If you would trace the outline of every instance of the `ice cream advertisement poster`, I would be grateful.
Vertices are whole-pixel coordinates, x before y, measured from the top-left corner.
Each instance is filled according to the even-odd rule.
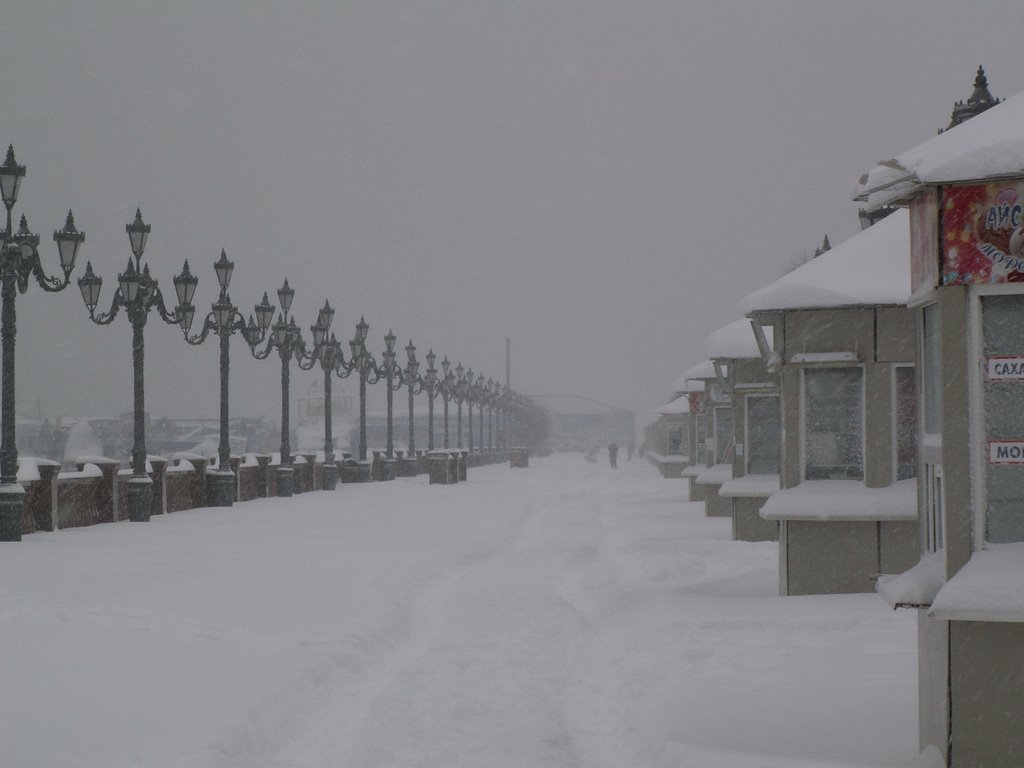
[[[942,282],[946,285],[993,283],[1024,282],[1024,182],[1007,182],[951,187],[944,191],[942,209],[943,262]]]

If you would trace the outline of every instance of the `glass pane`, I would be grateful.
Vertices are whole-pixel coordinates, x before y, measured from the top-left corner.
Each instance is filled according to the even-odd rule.
[[[1024,463],[988,463],[987,468],[987,540],[994,542],[1024,541]],[[996,356],[1024,357],[1024,296],[1018,295],[982,297],[983,354],[985,358]],[[984,384],[984,419],[986,443],[993,440],[1024,441],[1024,380],[989,381],[986,377]]]
[[[813,369],[804,371],[805,444],[805,475],[807,479],[863,479],[862,399],[863,381],[862,371],[857,368],[835,368],[831,369]]]
[[[715,461],[720,464],[732,462],[734,445],[733,419],[731,407],[716,407],[714,411],[715,423]]]
[[[683,430],[679,427],[673,427],[668,430],[667,438],[667,451],[668,455],[677,455],[682,453],[683,437]]]
[[[706,424],[706,414],[702,413],[697,415],[697,437],[698,451],[697,464],[706,465],[707,461]]]
[[[923,378],[925,421],[925,432],[929,434],[942,434],[942,398],[940,344],[940,333],[937,304],[932,304],[925,307],[923,313]]]
[[[780,456],[781,426],[779,398],[775,396],[747,397],[747,473],[752,474],[778,474],[780,470]]]
[[[925,463],[924,503],[925,507],[925,546],[927,552],[935,552],[942,549],[942,533],[944,529],[941,470],[937,465]]]
[[[900,366],[895,369],[895,401],[894,405],[896,420],[896,479],[901,480],[916,477],[917,455],[917,405],[914,367]]]

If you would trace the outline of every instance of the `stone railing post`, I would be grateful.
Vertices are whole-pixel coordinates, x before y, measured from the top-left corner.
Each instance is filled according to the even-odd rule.
[[[152,479],[153,483],[152,490],[152,514],[164,514],[166,509],[166,472],[169,461],[164,457],[151,457],[147,458],[152,468]]]
[[[259,472],[257,484],[257,498],[266,498],[268,495],[268,476],[270,472],[269,464],[271,457],[265,454],[256,454],[255,458],[259,467]]]
[[[233,502],[237,502],[240,500],[241,478],[241,471],[242,457],[235,455],[230,455],[229,460],[230,466],[235,478],[234,485]]]
[[[54,523],[55,515],[53,511],[55,479],[60,467],[59,463],[43,459],[33,459],[40,479],[30,483],[26,489],[22,526],[24,533],[30,533],[37,530],[50,531],[54,530]]]

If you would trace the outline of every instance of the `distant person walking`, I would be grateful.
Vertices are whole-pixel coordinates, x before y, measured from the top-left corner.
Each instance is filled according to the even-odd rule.
[[[608,445],[608,449],[610,464],[612,468],[617,468],[617,460],[618,446],[614,441]]]

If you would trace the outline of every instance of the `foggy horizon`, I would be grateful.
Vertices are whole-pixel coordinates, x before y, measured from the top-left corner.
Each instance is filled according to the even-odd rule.
[[[1017,4],[988,3],[981,7],[922,2],[644,3],[228,4],[13,3],[0,59],[6,74],[3,146],[11,144],[27,172],[14,213],[40,235],[44,270],[60,273],[50,232],[62,226],[69,207],[86,238],[68,290],[51,296],[35,286],[17,299],[17,414],[111,417],[131,409],[131,328],[125,318],[103,328],[90,323],[75,283],[89,262],[105,282],[97,312],[106,310],[131,251],[124,229],[139,208],[152,229],[144,259],[168,297],[185,258],[198,279],[196,329],[217,292],[212,266],[223,248],[236,265],[230,295],[246,317],[266,290],[272,302],[285,277],[296,291],[292,312],[305,335],[326,298],[337,309],[333,330],[345,346],[361,316],[371,325],[368,346],[379,360],[389,328],[398,336],[399,361],[410,338],[424,369],[427,350],[503,382],[506,338],[511,339],[511,386],[522,394],[571,394],[634,411],[640,429],[669,398],[671,381],[701,359],[705,335],[739,317],[738,300],[785,273],[828,236],[834,246],[859,231],[853,185],[873,165],[925,140],[947,125],[954,102],[969,97],[976,69],[983,64],[994,96],[1005,99],[1024,89]],[[217,339],[194,349],[152,312],[146,330],[146,409],[153,417],[217,415]],[[231,415],[280,415],[280,363],[253,360],[237,333],[231,344]],[[319,373],[292,369],[292,408]],[[383,408],[383,390],[371,387],[374,411]],[[352,379],[334,385],[355,395]]]

